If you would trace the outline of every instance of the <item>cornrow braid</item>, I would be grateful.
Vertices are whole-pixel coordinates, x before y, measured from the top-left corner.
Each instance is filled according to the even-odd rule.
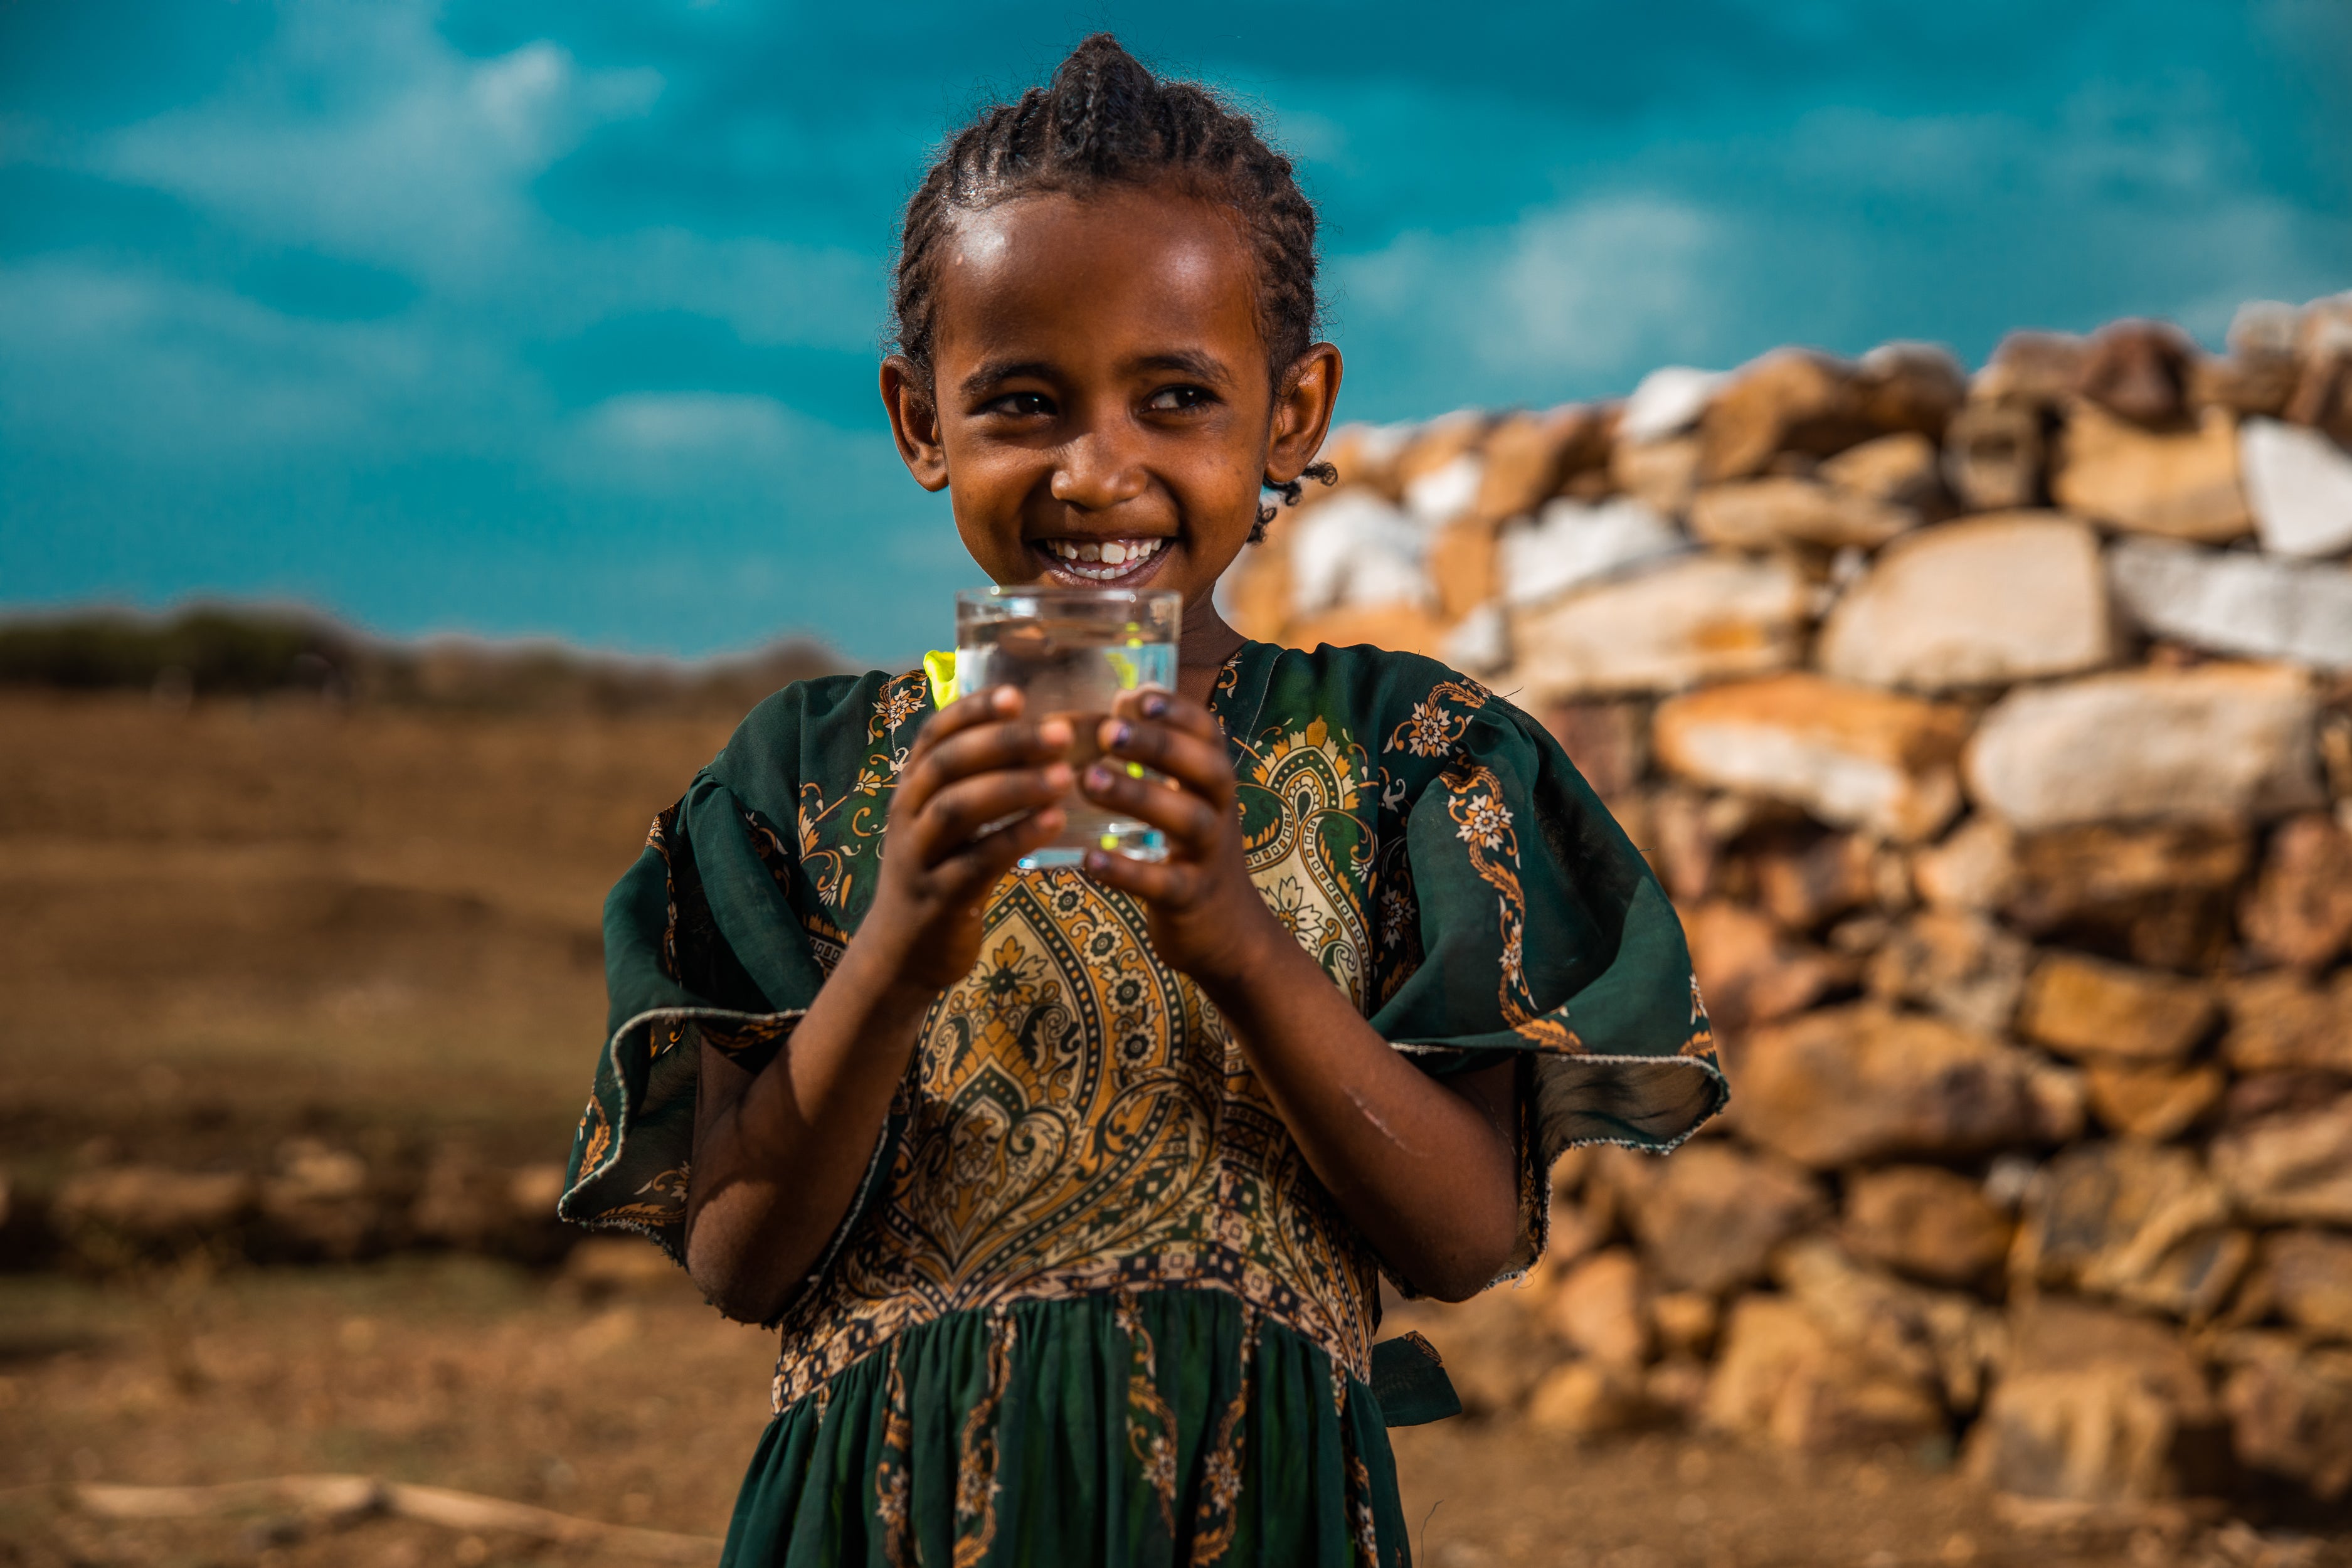
[[[1084,39],[1058,67],[1048,85],[987,109],[947,143],[906,205],[895,269],[892,343],[929,381],[933,373],[939,262],[959,216],[1028,195],[1062,192],[1081,195],[1106,184],[1170,184],[1232,209],[1253,251],[1258,322],[1276,383],[1318,335],[1317,214],[1297,182],[1290,160],[1262,140],[1253,122],[1199,83],[1159,79],[1106,32]],[[1272,488],[1295,505],[1303,487],[1295,481]]]

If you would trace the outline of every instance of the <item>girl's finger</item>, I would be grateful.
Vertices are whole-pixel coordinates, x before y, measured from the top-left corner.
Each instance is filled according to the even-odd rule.
[[[907,779],[902,780],[900,799],[913,804],[894,809],[922,810],[936,794],[961,779],[1046,763],[1064,756],[1074,740],[1069,721],[1055,717],[1036,723],[1020,720],[980,723],[945,740],[926,755],[909,763]]]
[[[1234,779],[1222,738],[1209,739],[1163,721],[1116,717],[1101,721],[1097,739],[1105,751],[1117,757],[1140,763],[1170,777],[1220,809],[1229,809],[1234,797]]]
[[[940,781],[922,766],[932,752],[953,737],[987,722],[1016,718],[1024,708],[1024,694],[1014,688],[1000,686],[963,697],[942,708],[923,725],[912,747],[893,801],[893,811],[917,812]]]
[[[1088,851],[1083,866],[1088,877],[1101,884],[1126,892],[1148,903],[1172,908],[1185,908],[1198,894],[1202,874],[1197,867],[1180,861],[1148,861],[1098,849]]]
[[[1089,799],[1140,819],[1173,836],[1188,855],[1199,859],[1214,845],[1215,837],[1226,820],[1226,813],[1187,788],[1172,788],[1155,781],[1133,778],[1110,764],[1097,763],[1080,777],[1080,789]]]
[[[1072,771],[1066,763],[1054,762],[1042,768],[1001,770],[958,780],[939,790],[914,820],[911,845],[919,865],[930,867],[952,856],[981,835],[989,824],[1058,803],[1072,788]]]
[[[984,836],[930,868],[932,882],[941,897],[952,902],[976,902],[1028,852],[1046,843],[1059,834],[1066,822],[1066,811],[1050,805]]]
[[[1113,716],[1166,723],[1183,731],[1208,740],[1222,740],[1223,730],[1213,713],[1204,705],[1161,688],[1145,687],[1122,692],[1113,700]]]

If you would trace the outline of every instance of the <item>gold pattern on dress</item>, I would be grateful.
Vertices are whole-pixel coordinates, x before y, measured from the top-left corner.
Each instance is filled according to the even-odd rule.
[[[881,1456],[875,1475],[877,1517],[884,1528],[883,1556],[889,1564],[912,1566],[919,1559],[910,1532],[910,1501],[913,1429],[907,1386],[899,1359],[899,1347],[895,1343],[888,1349],[886,1373],[886,1408]]]
[[[1437,682],[1425,699],[1414,704],[1407,719],[1396,726],[1382,747],[1384,752],[1402,750],[1416,757],[1432,758],[1444,754],[1459,742],[1471,721],[1471,714],[1485,705],[1490,695],[1475,682],[1465,679]],[[1461,705],[1459,712],[1447,707],[1448,702]]]
[[[1378,1275],[1369,1250],[1313,1176],[1265,1094],[1199,989],[1152,953],[1144,910],[1132,900],[1069,870],[1010,874],[985,906],[982,959],[927,1016],[894,1120],[899,1127],[888,1170],[832,1266],[787,1307],[777,1389],[779,1409],[905,1330],[951,1312],[1111,1290],[1189,1285],[1224,1289],[1294,1328],[1360,1376],[1367,1370]]]
[[[1243,1424],[1247,1412],[1250,1390],[1257,1373],[1256,1360],[1261,1317],[1254,1309],[1244,1307],[1238,1360],[1242,1376],[1203,1452],[1200,1494],[1189,1561],[1196,1568],[1220,1561],[1230,1548],[1239,1524],[1237,1506],[1243,1491],[1245,1435]]]
[[[1158,1388],[1155,1345],[1141,1321],[1133,1294],[1122,1290],[1114,1296],[1114,1321],[1130,1342],[1130,1366],[1124,1427],[1130,1453],[1137,1461],[1141,1477],[1156,1497],[1167,1535],[1174,1539],[1178,1426],[1174,1412]]]
[[[988,1324],[988,1391],[966,1415],[959,1447],[955,1510],[956,1538],[952,1552],[953,1568],[977,1568],[987,1553],[996,1529],[995,1505],[998,1495],[997,1418],[1010,1379],[1010,1363],[1018,1340],[1018,1321],[1001,1311],[992,1315]]]
[[[1509,812],[1500,805],[1503,789],[1499,779],[1488,765],[1462,756],[1444,768],[1436,784],[1446,792],[1445,807],[1476,875],[1496,891],[1501,957],[1497,966],[1498,1005],[1505,1022],[1516,1027],[1539,1012],[1527,986],[1523,963],[1525,900],[1519,875],[1517,840]]]

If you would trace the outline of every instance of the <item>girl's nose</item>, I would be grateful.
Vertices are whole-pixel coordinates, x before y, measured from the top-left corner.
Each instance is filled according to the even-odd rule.
[[[1141,463],[1114,437],[1105,433],[1090,433],[1067,444],[1052,476],[1049,491],[1055,500],[1082,510],[1106,510],[1142,494],[1149,481]]]

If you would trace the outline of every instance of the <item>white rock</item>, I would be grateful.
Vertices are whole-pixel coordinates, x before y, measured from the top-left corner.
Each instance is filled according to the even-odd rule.
[[[1433,593],[1423,571],[1427,532],[1420,521],[1366,487],[1350,487],[1330,497],[1297,519],[1290,544],[1294,611],[1304,616],[1347,606],[1402,602],[1425,606],[1433,605]]]
[[[2238,551],[2210,551],[2168,542],[2126,539],[2111,550],[2108,564],[2116,599],[2143,627],[2158,636],[2221,652],[2294,662],[2333,671],[2352,669],[2352,567],[2290,561]]]
[[[2134,670],[2013,691],[1988,710],[1967,751],[1962,771],[1977,803],[2024,831],[2096,822],[2157,819],[2213,820],[2271,815],[2315,804],[2320,799],[2315,747],[2315,700],[2306,674],[2289,666],[2214,665],[2182,670]]]
[[[2016,512],[1975,518],[1921,530],[1888,544],[1868,574],[1843,594],[1828,617],[1817,658],[1824,671],[1848,680],[1930,691],[2076,673],[2108,663],[2114,650],[2097,540],[2089,527],[2056,513]]]
[[[1643,445],[1682,433],[1696,425],[1716,391],[1730,378],[1728,373],[1705,371],[1685,366],[1665,366],[1653,371],[1643,378],[1624,405],[1618,428],[1619,439]]]
[[[1442,662],[1472,675],[1486,675],[1508,666],[1511,647],[1507,616],[1501,602],[1489,600],[1472,608],[1447,632],[1438,652]]]
[[[1797,657],[1810,596],[1810,586],[1787,561],[1711,553],[1684,556],[1623,578],[1592,585],[1538,607],[1513,612],[1510,630],[1516,663],[1496,684],[1518,692],[1522,704],[1601,693],[1679,689],[1707,680],[1786,668]]]
[[[1794,803],[1824,822],[1859,827],[1897,841],[1915,842],[1939,830],[1960,804],[1953,763],[1967,732],[1968,714],[1960,708],[1832,682],[1811,674],[1787,674],[1764,679],[1717,686],[1672,699],[1659,707],[1652,731],[1658,758],[1668,770],[1701,784]]]
[[[2273,553],[2312,557],[2334,555],[2352,548],[2352,454],[2319,431],[2271,419],[2248,418],[2240,430],[2242,479],[2262,546]]]
[[[1595,504],[1561,497],[1549,501],[1532,522],[1505,529],[1498,541],[1498,573],[1506,600],[1514,605],[1533,605],[1637,563],[1687,549],[1688,540],[1654,511],[1637,500],[1621,496]]]
[[[1405,508],[1428,525],[1444,522],[1471,510],[1478,496],[1484,473],[1484,459],[1475,453],[1465,452],[1404,487]]]

